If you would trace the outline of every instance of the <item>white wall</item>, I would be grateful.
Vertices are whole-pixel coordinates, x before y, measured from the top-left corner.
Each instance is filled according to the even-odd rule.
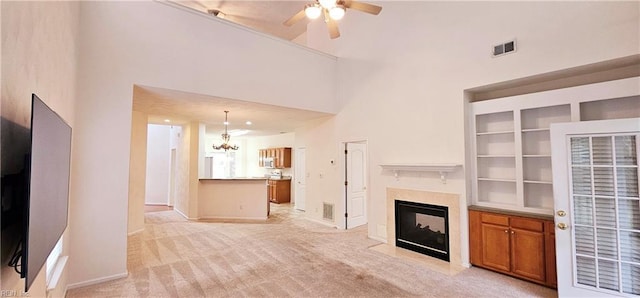
[[[288,42],[263,36],[227,23],[214,17],[177,8],[158,2],[80,2],[80,31],[78,85],[77,126],[74,158],[77,166],[75,174],[82,178],[72,192],[83,201],[72,210],[73,232],[72,246],[74,252],[70,275],[71,284],[79,285],[121,276],[126,273],[127,211],[127,185],[133,86],[139,84],[223,97],[240,99],[326,112],[335,111],[335,82],[332,77],[335,71],[335,58],[308,50]],[[316,84],[324,86],[312,94],[306,94]],[[299,100],[303,95],[310,100]]]
[[[640,53],[640,2],[475,2],[389,1],[376,3],[384,6],[381,15],[375,16],[355,12],[347,14],[340,24],[341,38],[332,41],[328,40],[325,25],[317,21],[309,25],[308,40],[310,46],[330,51],[339,56],[337,77],[338,85],[337,95],[341,108],[336,117],[313,127],[308,127],[296,133],[296,142],[307,147],[307,169],[310,173],[307,183],[307,215],[320,220],[322,213],[314,211],[328,197],[338,203],[342,195],[342,158],[336,168],[329,166],[326,160],[340,155],[340,141],[366,139],[369,145],[369,236],[377,237],[377,225],[386,225],[385,188],[390,187],[439,191],[460,194],[464,205],[467,197],[464,173],[460,171],[450,175],[446,184],[442,184],[437,173],[428,173],[395,179],[392,174],[382,172],[379,163],[465,163],[464,114],[464,90],[470,88],[636,54]],[[490,57],[492,45],[517,38],[518,46],[517,52],[498,58]],[[462,215],[461,227],[468,227],[466,214]],[[468,243],[466,229],[461,236],[463,243]],[[464,247],[463,260],[468,260],[468,248]]]
[[[181,141],[182,133],[182,127],[180,126],[170,125],[170,137],[169,142],[170,152],[170,163],[169,200],[169,206],[174,206],[177,194],[177,180],[180,157],[178,148]],[[171,159],[172,157],[173,161]]]
[[[169,188],[170,156],[170,126],[162,125],[149,124],[147,131],[147,151],[145,204],[168,205]]]
[[[129,172],[128,211],[128,234],[140,232],[144,230],[144,209],[146,192],[147,166],[147,148],[148,116],[145,112],[132,111],[131,130],[131,138]]]
[[[62,117],[73,129],[73,151],[77,150],[76,142],[78,126],[74,112],[76,101],[76,71],[79,22],[79,2],[45,2],[1,1],[0,5],[1,11],[2,42],[1,47],[2,59],[1,102],[3,123],[8,120],[24,127],[30,126],[31,93],[36,93],[42,100]],[[81,183],[78,174],[78,160],[72,157],[69,228],[64,233],[64,246],[63,255],[70,255],[69,239],[76,237],[70,231],[72,226],[79,224],[74,218],[78,206],[82,205],[82,199],[73,190],[73,186]],[[24,289],[24,281],[3,260],[1,271],[1,289],[22,293]],[[11,134],[6,130],[8,126],[2,125],[2,170],[3,174],[16,169],[15,159],[7,160],[8,153],[11,153]],[[44,267],[32,285],[29,296],[34,297],[47,296]],[[65,270],[57,287],[49,293],[58,297],[63,297],[67,282],[67,270]]]
[[[190,163],[189,148],[191,133],[191,125],[187,124],[180,127],[179,132],[174,125],[171,144],[175,142],[176,156],[175,190],[174,209],[175,210],[188,218],[189,210],[189,167]]]

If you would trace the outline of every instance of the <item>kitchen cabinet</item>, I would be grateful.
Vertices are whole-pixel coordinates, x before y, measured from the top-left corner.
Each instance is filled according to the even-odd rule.
[[[274,168],[291,168],[291,147],[282,147],[278,148],[259,149],[259,167],[266,167],[265,159],[269,159],[270,158],[274,160]]]
[[[291,190],[291,180],[285,179],[286,180],[276,179],[269,179],[268,181],[267,196],[269,201],[275,203],[286,203],[290,202]]]
[[[267,156],[267,149],[259,149],[259,167],[264,167],[265,165],[265,163],[264,163]]]
[[[538,216],[532,218],[522,214],[515,215],[498,211],[469,210],[470,246],[470,260],[473,265],[552,287],[556,287],[554,224],[552,218],[544,219]]]

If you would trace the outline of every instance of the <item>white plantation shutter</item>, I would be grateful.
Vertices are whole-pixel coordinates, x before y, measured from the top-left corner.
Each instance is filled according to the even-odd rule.
[[[584,136],[570,138],[571,154],[571,178],[572,182],[571,195],[573,199],[573,225],[572,234],[574,246],[575,267],[576,277],[574,282],[580,285],[594,287],[632,295],[640,295],[640,199],[638,187],[639,168],[638,163],[638,135],[618,135],[614,136]]]

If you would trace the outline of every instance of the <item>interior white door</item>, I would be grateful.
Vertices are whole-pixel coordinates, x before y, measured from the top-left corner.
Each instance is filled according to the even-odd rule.
[[[306,190],[306,148],[297,148],[295,152],[295,172],[294,176],[295,182],[295,208],[303,211],[305,210]]]
[[[366,144],[362,143],[347,143],[346,172],[346,177],[347,185],[346,189],[347,195],[346,205],[347,215],[347,227],[348,229],[360,226],[367,223],[367,189],[366,185],[367,179],[367,170],[366,166],[367,148]]]
[[[555,208],[558,291],[559,297],[639,296],[640,292],[640,200],[638,184],[639,176],[640,118],[551,124],[552,165]]]

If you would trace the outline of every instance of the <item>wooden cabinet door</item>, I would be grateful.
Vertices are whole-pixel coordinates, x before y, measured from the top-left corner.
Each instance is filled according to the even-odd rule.
[[[284,168],[283,163],[283,148],[276,148],[275,151],[275,167],[278,168]]]
[[[259,167],[264,167],[264,161],[265,153],[264,155],[265,150],[263,149],[259,149]]]
[[[292,149],[290,148],[282,148],[282,156],[281,161],[282,159],[281,165],[282,163],[282,168],[290,168],[292,164]]]
[[[545,265],[545,248],[544,233],[524,230],[511,227],[511,270],[513,273],[523,277],[535,280],[543,283],[546,282]]]
[[[274,198],[277,203],[283,203],[290,202],[290,180],[275,180],[274,183]]]
[[[268,188],[267,186],[268,194],[268,200],[272,202],[276,202],[275,189],[274,181],[270,180],[268,180]]]
[[[547,221],[545,228],[545,239],[546,277],[546,283],[550,286],[557,287],[556,259],[555,233],[555,223],[552,221]]]
[[[504,226],[482,223],[482,241],[483,245],[482,256],[482,265],[500,271],[509,272],[511,267],[510,260],[510,245],[509,228]]]

